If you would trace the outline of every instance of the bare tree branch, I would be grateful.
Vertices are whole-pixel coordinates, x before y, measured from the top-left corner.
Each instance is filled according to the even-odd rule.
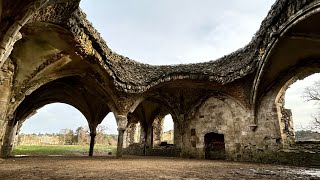
[[[318,107],[319,105],[318,112],[316,112],[316,115],[312,115],[313,119],[314,119],[310,127],[313,130],[320,131],[320,81],[315,81],[312,85],[305,88],[304,95],[303,97],[307,100],[305,101],[311,101],[315,102]]]
[[[305,87],[304,95],[304,99],[305,97],[307,101],[315,101],[316,103],[320,103],[319,100],[320,102],[320,81],[315,81],[313,85],[306,88]]]

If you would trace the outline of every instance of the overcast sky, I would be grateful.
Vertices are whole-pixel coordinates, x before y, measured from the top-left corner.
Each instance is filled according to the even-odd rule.
[[[141,0],[82,0],[80,6],[87,15],[87,17],[105,40],[110,48],[114,51],[137,61],[150,64],[175,64],[201,62],[206,61],[213,60],[230,53],[246,45],[251,39],[260,26],[261,21],[265,18],[275,0],[231,0],[227,1],[215,0],[163,0],[159,1]],[[26,133],[35,132],[59,132],[60,129],[67,128],[75,129],[80,126],[86,125],[86,121],[82,115],[77,110],[70,106],[61,104],[52,104],[40,109],[38,113],[28,120],[22,127],[22,132]],[[303,120],[306,125],[308,120],[306,113],[314,109],[308,110],[307,106],[300,106],[305,103],[297,102],[297,93],[303,89],[303,83],[297,85],[296,89],[291,90],[293,94],[287,93],[286,107],[291,106],[298,108],[304,108],[302,113],[293,113],[301,120],[296,120],[298,125]],[[116,133],[116,124],[113,116],[111,113],[102,123],[108,127],[108,133]],[[308,85],[316,79],[320,79],[319,75],[310,78]],[[165,125],[167,131],[172,124],[169,123]]]

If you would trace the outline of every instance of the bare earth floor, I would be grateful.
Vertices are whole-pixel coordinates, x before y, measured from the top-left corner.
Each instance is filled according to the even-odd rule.
[[[126,156],[122,159],[117,159],[113,157],[23,157],[18,157],[6,159],[0,159],[0,180],[21,179],[109,179],[289,179],[320,179],[320,169],[306,168],[272,165],[234,162],[174,158],[156,157]]]

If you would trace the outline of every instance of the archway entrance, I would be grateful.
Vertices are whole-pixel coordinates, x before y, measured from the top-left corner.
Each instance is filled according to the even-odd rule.
[[[205,159],[225,159],[225,147],[224,136],[225,135],[212,132],[205,134],[204,139],[205,148],[204,146],[205,153]]]
[[[44,156],[61,155],[75,156],[88,154],[89,146],[88,142],[90,141],[89,134],[88,123],[84,115],[76,108],[70,105],[62,103],[50,103],[38,109],[29,115],[27,119],[16,122],[16,133],[13,133],[13,139],[11,143],[13,144],[13,155],[37,155]],[[79,130],[81,128],[81,136]]]

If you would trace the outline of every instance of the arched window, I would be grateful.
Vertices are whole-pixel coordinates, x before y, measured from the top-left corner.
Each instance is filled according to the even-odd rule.
[[[171,115],[169,114],[164,117],[163,126],[163,130],[161,138],[162,143],[163,142],[165,142],[169,144],[174,144],[174,123]]]

